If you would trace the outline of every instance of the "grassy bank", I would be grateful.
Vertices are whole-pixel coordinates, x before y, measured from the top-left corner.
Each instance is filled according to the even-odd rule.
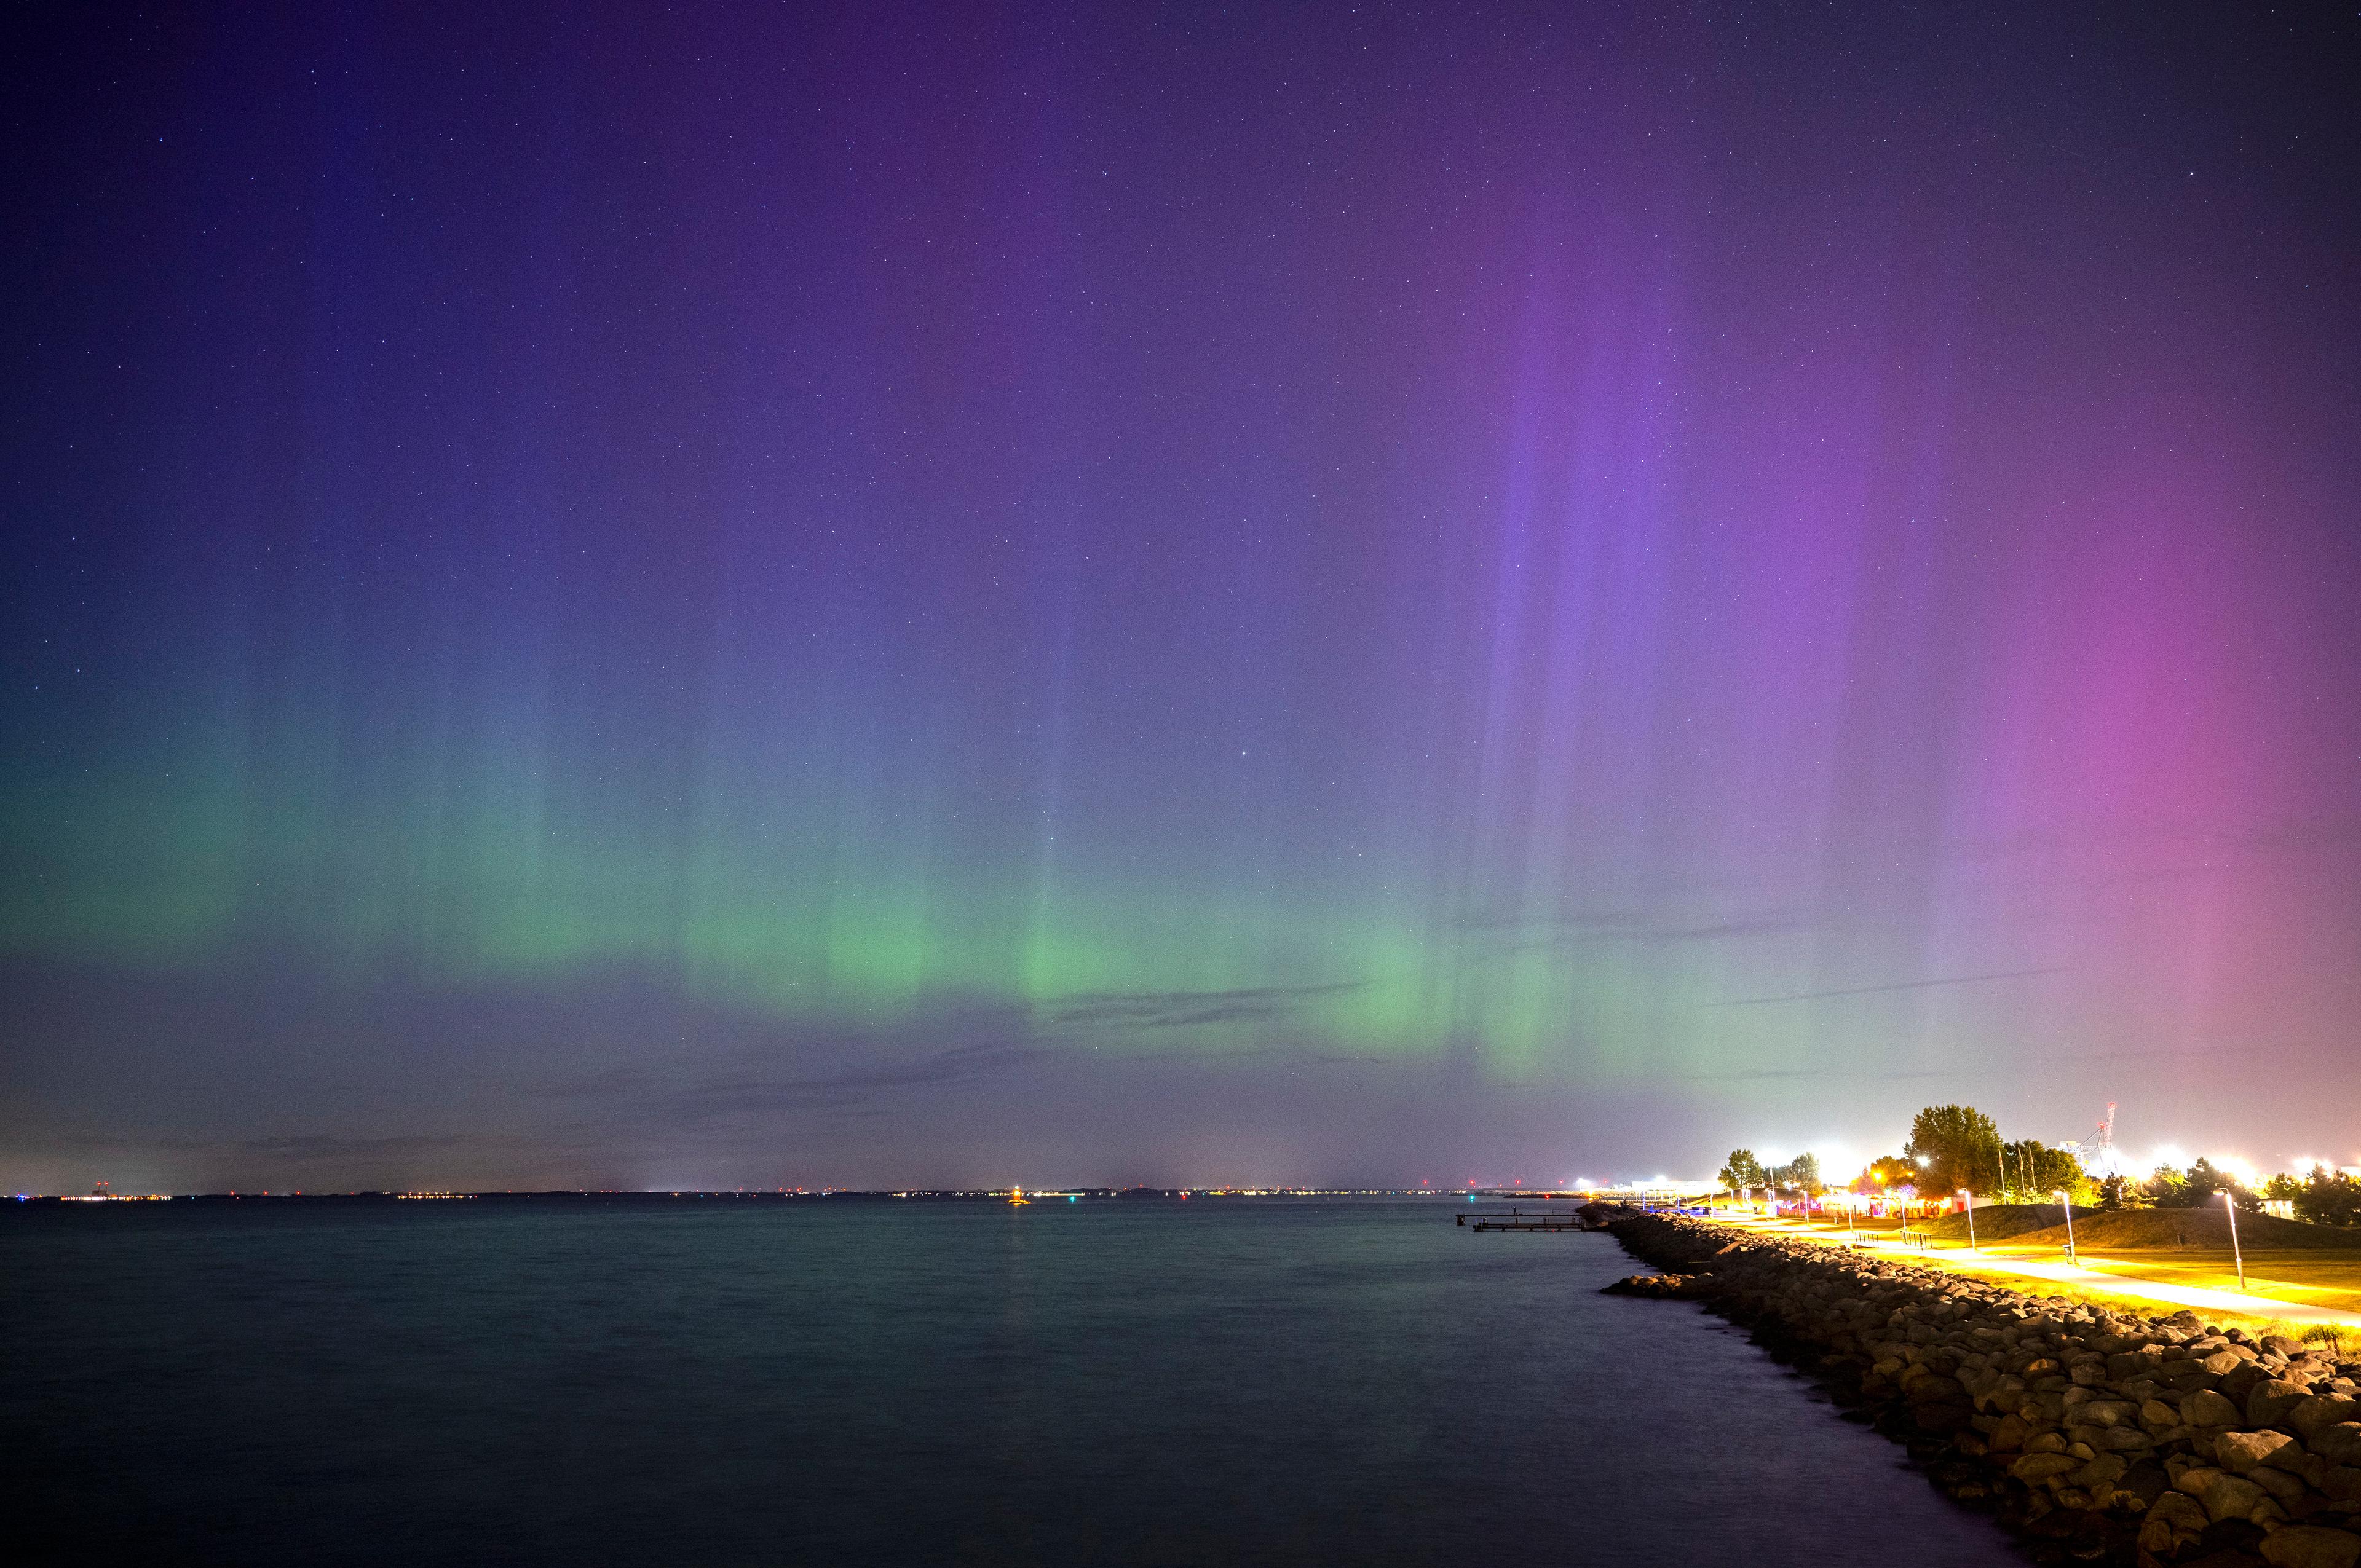
[[[2122,1288],[2026,1277],[2015,1263],[2056,1264],[2065,1259],[2063,1225],[2039,1225],[2040,1209],[1996,1207],[1976,1211],[1976,1249],[1969,1250],[1963,1215],[1911,1229],[1930,1238],[1931,1246],[1911,1254],[1914,1260],[2015,1286],[2036,1295],[2118,1311],[2157,1312],[2159,1299],[2141,1292],[2142,1282],[2237,1293],[2240,1282],[2224,1226],[2218,1246],[2202,1225],[2187,1223],[2178,1233],[2158,1227],[2149,1216],[2198,1212],[2148,1211],[2120,1216],[2092,1214],[2092,1221],[2124,1219],[2147,1223],[2098,1228],[2098,1234],[2152,1241],[2158,1234],[2171,1238],[2165,1246],[2124,1246],[2096,1239],[2079,1212],[2074,1220],[2079,1264],[2087,1270],[2123,1279]],[[2273,1245],[2245,1247],[2246,1295],[2255,1299],[2251,1310],[2207,1310],[2206,1321],[2259,1334],[2275,1332],[2301,1338],[2301,1329],[2274,1310],[2279,1307],[2309,1307],[2361,1316],[2361,1247],[2344,1233],[2328,1231],[2323,1244],[2316,1228],[2273,1222],[2258,1227]],[[1900,1225],[1886,1220],[1853,1226],[1782,1221],[1768,1229],[1840,1246],[1851,1236],[1899,1240]],[[2314,1232],[2302,1246],[2283,1245],[2286,1231]],[[2240,1216],[2240,1242],[2247,1243],[2249,1216]],[[1998,1221],[1999,1236],[1985,1225],[1988,1213]]]

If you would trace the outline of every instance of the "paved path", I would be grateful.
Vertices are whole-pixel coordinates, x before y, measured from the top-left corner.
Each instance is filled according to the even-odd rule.
[[[1889,1233],[1861,1233],[1851,1237],[1842,1231],[1812,1232],[1741,1218],[1721,1222],[1757,1231],[1839,1246],[1856,1245],[1866,1250],[1911,1261],[1982,1273],[1993,1272],[2041,1279],[2204,1311],[2234,1313],[2247,1317],[2282,1319],[2292,1324],[2325,1324],[2361,1328],[2361,1311],[2307,1305],[2260,1295],[2177,1285],[2106,1272],[2070,1263],[2004,1257],[1962,1247],[1929,1253],[1900,1242]]]

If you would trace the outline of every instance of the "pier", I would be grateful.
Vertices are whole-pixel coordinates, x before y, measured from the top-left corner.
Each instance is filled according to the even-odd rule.
[[[1598,1228],[1578,1213],[1571,1211],[1524,1211],[1513,1208],[1506,1211],[1460,1211],[1455,1216],[1455,1223],[1479,1231],[1563,1232]]]

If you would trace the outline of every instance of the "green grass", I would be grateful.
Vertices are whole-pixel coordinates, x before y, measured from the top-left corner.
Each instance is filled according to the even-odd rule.
[[[2247,1313],[2201,1310],[2205,1321],[2257,1333],[2294,1333],[2290,1324],[2271,1314],[2274,1304],[2307,1306],[2361,1315],[2361,1249],[2343,1240],[2344,1233],[2329,1233],[2343,1245],[2246,1250],[2246,1290],[2257,1297],[2257,1310]],[[2039,1299],[2060,1299],[2118,1311],[2158,1316],[2180,1310],[2178,1306],[2136,1294],[2012,1274],[2011,1261],[2064,1262],[2063,1230],[2026,1232],[1993,1245],[1984,1229],[1985,1209],[1977,1211],[1979,1247],[1970,1252],[1961,1224],[1955,1238],[1946,1227],[1913,1223],[1913,1234],[1932,1234],[1936,1245],[1918,1260],[1995,1279]],[[2076,1223],[2080,1264],[2095,1272],[2162,1284],[2236,1292],[2240,1286],[2230,1247],[2110,1248],[2094,1255],[2079,1214]],[[1841,1242],[1849,1233],[1846,1224],[1815,1222],[1807,1226],[1793,1221],[1780,1221],[1776,1229],[1826,1242]],[[1861,1221],[1858,1233],[1892,1237],[1901,1229],[1898,1221]],[[2361,1329],[2345,1336],[2361,1341]],[[2247,1217],[2240,1216],[2243,1240]]]

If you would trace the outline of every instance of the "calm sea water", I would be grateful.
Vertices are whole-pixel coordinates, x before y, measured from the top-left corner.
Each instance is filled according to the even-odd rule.
[[[1885,1563],[1924,1568],[2018,1562],[1995,1527],[1942,1499],[1884,1440],[1843,1422],[1800,1381],[1694,1306],[1599,1297],[1597,1288],[1637,1266],[1607,1236],[1477,1234],[1454,1226],[1444,1201],[679,1204],[94,1205],[0,1212],[0,1414],[19,1497],[8,1533],[59,1559],[294,1563]]]

